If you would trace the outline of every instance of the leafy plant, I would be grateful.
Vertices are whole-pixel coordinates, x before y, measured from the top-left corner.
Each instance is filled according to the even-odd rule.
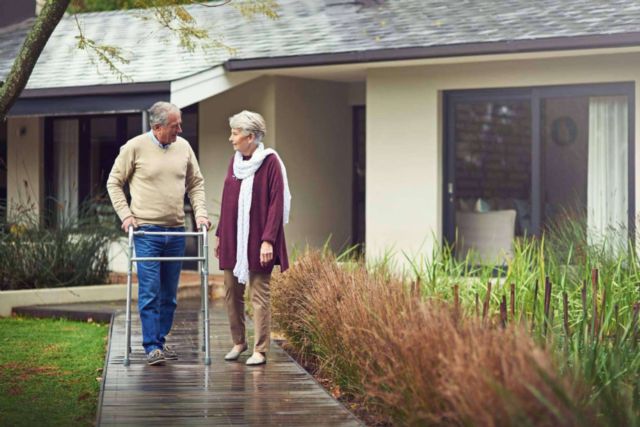
[[[7,221],[0,224],[0,290],[89,285],[105,283],[108,281],[108,244],[116,235],[118,229],[109,224],[100,223],[96,214],[96,205],[90,201],[80,207],[78,215],[62,215],[64,209],[57,205],[55,209],[58,219],[55,226],[47,226],[41,218],[51,218],[56,216],[51,213],[43,212],[38,216],[31,207],[18,207],[13,209]]]

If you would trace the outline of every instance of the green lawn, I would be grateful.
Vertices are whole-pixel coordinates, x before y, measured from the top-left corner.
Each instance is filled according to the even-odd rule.
[[[0,318],[0,426],[64,426],[93,425],[95,418],[100,384],[98,379],[102,374],[108,325],[55,319]]]

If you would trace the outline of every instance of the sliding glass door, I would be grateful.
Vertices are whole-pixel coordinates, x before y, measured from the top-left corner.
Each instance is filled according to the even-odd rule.
[[[47,196],[52,222],[59,225],[70,224],[89,212],[85,211],[89,206],[81,206],[88,200],[92,201],[99,219],[115,225],[116,223],[109,201],[106,197],[106,182],[109,172],[125,138],[124,122],[128,116],[119,115],[89,116],[47,119],[45,169]],[[140,115],[135,115],[137,128],[132,130],[139,134],[141,126]]]
[[[445,186],[444,213],[445,235],[450,242],[456,242],[457,257],[475,256],[474,262],[485,264],[501,264],[512,255],[512,241],[519,236],[537,235],[568,220],[584,228],[590,241],[626,237],[633,225],[633,145],[630,137],[633,133],[633,84],[612,84],[608,85],[550,87],[510,90],[448,92],[445,96],[446,109]]]

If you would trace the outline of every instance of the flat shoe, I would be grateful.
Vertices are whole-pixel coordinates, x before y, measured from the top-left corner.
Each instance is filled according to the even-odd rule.
[[[229,361],[234,361],[238,359],[241,354],[242,353],[248,349],[247,345],[245,344],[240,351],[233,349],[226,354],[224,358],[224,360]]]
[[[251,366],[255,366],[259,365],[266,364],[266,357],[260,353],[256,352],[246,361],[246,365]]]

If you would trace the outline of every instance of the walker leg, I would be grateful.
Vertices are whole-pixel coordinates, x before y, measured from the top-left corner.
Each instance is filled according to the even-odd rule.
[[[211,365],[210,348],[209,311],[208,284],[208,242],[207,229],[203,225],[203,250],[202,248],[204,259],[202,273],[202,295],[204,310],[204,327],[205,341],[204,339],[205,347],[205,356],[204,361],[205,365]]]
[[[125,345],[124,366],[130,366],[131,338],[131,311],[132,289],[132,272],[133,260],[132,262],[133,254],[133,227],[129,227],[128,265],[127,278],[126,312],[125,323]]]
[[[204,262],[199,260],[198,263],[198,270],[200,274],[200,291],[201,301],[200,308],[201,314],[200,318],[204,320],[205,314],[205,300],[203,292],[203,276]],[[202,251],[203,243],[203,238],[200,234],[198,237],[198,257],[202,257],[203,249]],[[205,332],[203,327],[202,330],[201,351],[206,351],[205,340]]]

